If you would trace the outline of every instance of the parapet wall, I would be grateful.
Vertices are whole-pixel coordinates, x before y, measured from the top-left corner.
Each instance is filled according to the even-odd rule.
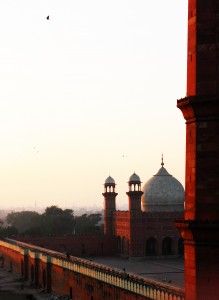
[[[96,300],[109,299],[140,300],[147,299],[168,300],[172,299],[177,300],[184,300],[184,292],[181,288],[170,287],[162,283],[142,278],[130,273],[128,274],[115,269],[79,258],[71,256],[67,256],[61,253],[20,242],[13,240],[0,240],[0,252],[3,268],[9,268],[22,276],[25,280],[29,281],[38,286],[44,287],[47,291],[51,291],[61,295],[69,295],[71,299],[80,300],[94,299]]]
[[[41,247],[54,250],[58,252],[67,253],[71,255],[82,257],[85,256],[112,256],[116,254],[117,244],[116,237],[112,236],[108,236],[100,235],[96,236],[92,235],[84,235],[78,236],[71,235],[67,236],[42,236],[44,237],[36,236],[26,236],[20,237],[22,236],[15,237],[15,241],[16,240]]]

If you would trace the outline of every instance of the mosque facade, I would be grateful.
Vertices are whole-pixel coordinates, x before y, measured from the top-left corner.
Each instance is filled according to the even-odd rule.
[[[128,189],[127,193],[128,211],[120,211],[116,209],[116,197],[117,197],[115,180],[110,176],[105,180],[104,187],[104,235],[78,235],[50,237],[40,236],[24,236],[16,237],[17,240],[61,252],[65,252],[78,257],[101,256],[118,256],[130,258],[150,258],[168,256],[182,256],[184,252],[183,240],[178,230],[175,225],[175,220],[183,217],[184,213],[184,188],[178,180],[168,173],[162,160],[161,167],[156,174],[146,182],[143,186],[139,176],[135,173],[131,175],[128,181]]]
[[[155,257],[183,255],[183,240],[180,236],[178,230],[175,226],[175,220],[182,217],[184,213],[184,188],[178,180],[168,173],[162,160],[161,167],[156,174],[145,183],[142,189],[140,177],[135,173],[129,178],[128,185],[128,211],[120,211],[116,210],[116,184],[114,179],[110,176],[105,180],[104,187],[104,234],[107,236],[115,236],[117,240],[117,255],[128,257]]]

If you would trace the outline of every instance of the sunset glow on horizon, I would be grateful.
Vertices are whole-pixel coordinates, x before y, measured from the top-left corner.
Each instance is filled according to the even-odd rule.
[[[0,160],[0,187],[1,208],[18,207],[44,207],[55,205],[62,207],[103,206],[103,183],[109,175],[116,180],[117,206],[127,203],[128,178],[135,171],[140,177],[143,183],[155,174],[161,166],[161,155],[164,155],[164,168],[184,185],[185,169],[185,123],[181,111],[175,107],[177,99],[184,97],[186,93],[187,1],[170,0],[166,1],[130,1],[84,0],[80,1],[32,0],[7,0],[0,4],[1,45],[0,54],[0,77],[1,81],[0,96],[1,139]]]

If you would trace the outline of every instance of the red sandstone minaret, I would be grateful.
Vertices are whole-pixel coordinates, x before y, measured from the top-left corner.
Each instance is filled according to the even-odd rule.
[[[134,173],[129,179],[128,183],[129,189],[129,190],[126,194],[128,195],[129,203],[129,256],[132,257],[143,256],[142,237],[143,236],[142,229],[143,228],[142,223],[141,199],[141,197],[143,193],[141,190],[141,184],[140,177],[136,174]]]
[[[114,218],[114,214],[116,210],[116,202],[115,204],[116,196],[118,195],[115,191],[115,185],[116,185],[114,180],[110,175],[105,181],[104,185],[105,189],[105,191],[102,195],[104,196],[104,234],[109,235],[113,235],[114,233],[114,224],[113,220]]]
[[[178,101],[177,105],[181,110],[186,121],[186,186],[185,215],[184,220],[178,220],[177,225],[184,239],[185,255],[185,286],[186,300],[215,300],[219,299],[219,291],[218,287],[219,279],[219,0],[189,0],[188,15],[188,46],[187,69],[187,97]]]
[[[128,184],[129,186],[129,192],[125,193],[128,195],[129,199],[129,211],[141,211],[141,197],[143,193],[141,190],[141,184],[140,177],[136,174],[134,172],[132,176],[130,176]]]

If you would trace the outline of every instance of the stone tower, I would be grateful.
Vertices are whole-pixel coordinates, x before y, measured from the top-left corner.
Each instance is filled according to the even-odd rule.
[[[116,210],[116,198],[117,194],[115,191],[115,184],[116,186],[114,179],[110,176],[105,180],[104,187],[105,191],[102,195],[104,196],[104,234],[109,235],[114,235],[114,224],[113,220],[114,218],[114,214]]]
[[[177,105],[182,112],[186,122],[186,188],[185,211],[184,220],[177,220],[177,225],[184,240],[185,262],[185,286],[186,300],[197,300],[201,299],[210,300],[214,300],[219,299],[219,292],[218,288],[219,276],[219,0],[189,0],[188,13],[188,40],[187,73],[187,96],[183,99],[178,100]]]
[[[142,233],[142,218],[141,201],[141,197],[143,193],[141,190],[141,184],[140,177],[136,174],[134,173],[129,179],[128,183],[129,189],[129,190],[126,194],[128,195],[129,207],[129,240],[130,238],[129,247],[129,256],[132,257],[143,256]]]

